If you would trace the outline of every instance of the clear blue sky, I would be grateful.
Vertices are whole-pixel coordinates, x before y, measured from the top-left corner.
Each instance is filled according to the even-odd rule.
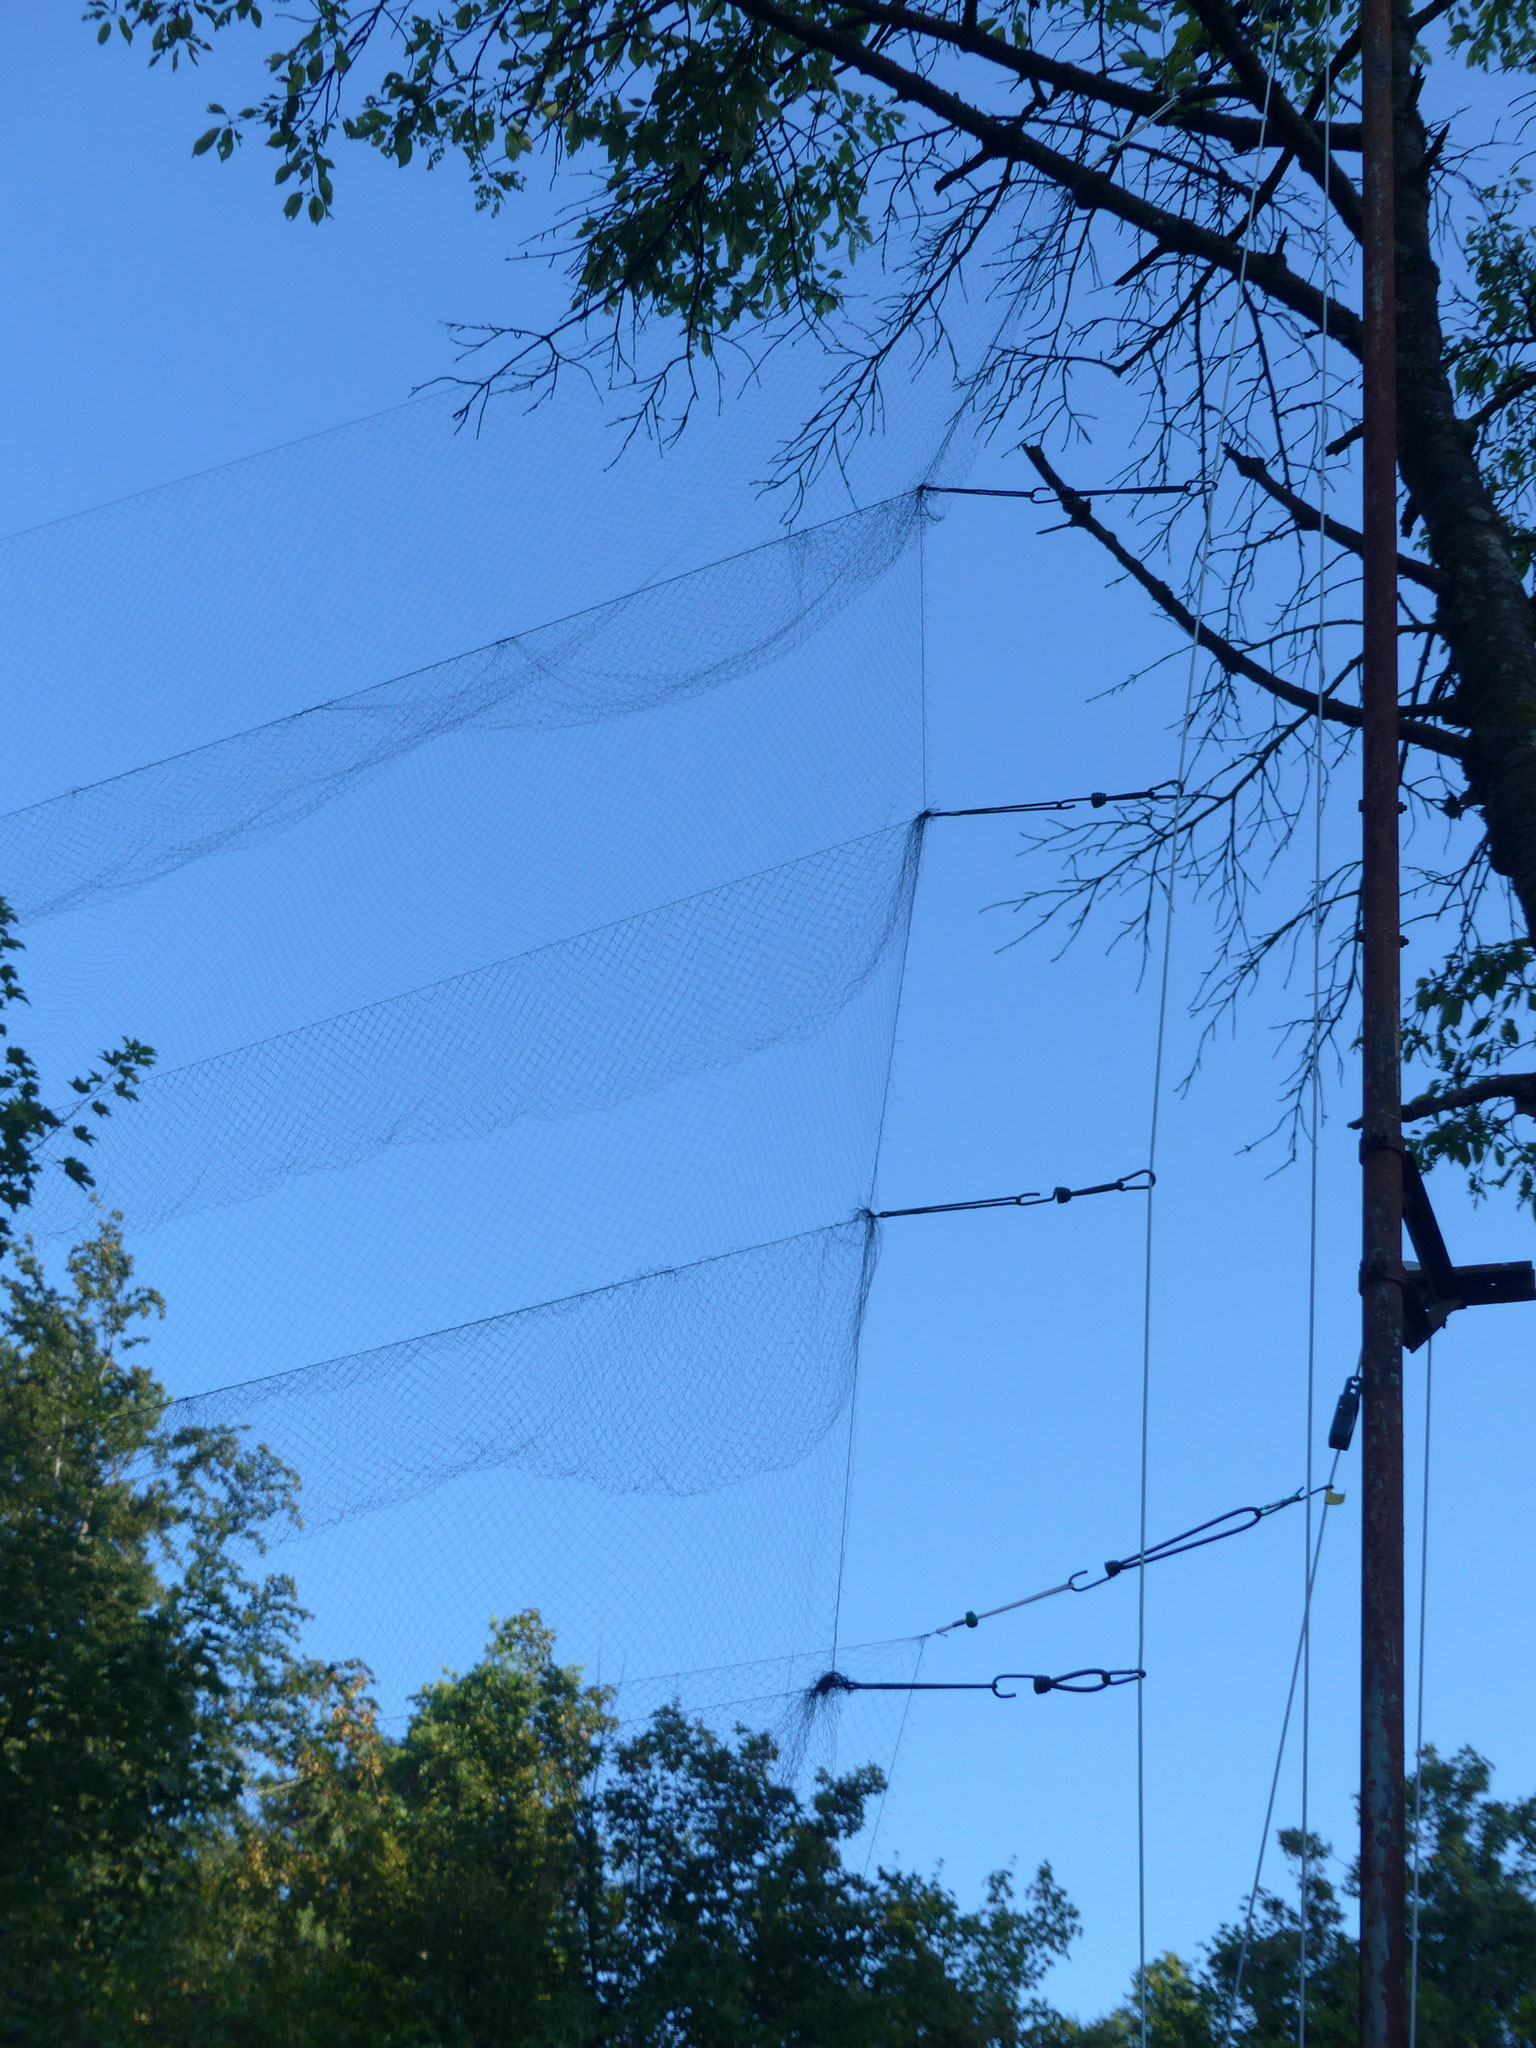
[[[475,214],[457,181],[344,162],[339,220],[321,232],[283,225],[259,153],[225,171],[188,153],[219,80],[154,76],[38,0],[12,16],[13,76],[33,81],[6,125],[3,531],[16,532],[394,405],[450,360],[441,320],[512,316],[548,287],[508,266],[516,229]],[[80,532],[70,585],[22,591],[8,634],[7,808],[447,651],[441,637],[521,627],[644,574],[673,572],[761,534],[770,519],[721,467],[752,446],[747,428],[702,433],[659,482],[633,465],[605,473],[590,408],[575,394],[568,413],[507,422],[505,588],[477,523],[473,576],[433,565],[418,602],[361,614],[389,485],[361,459],[335,495],[334,542],[284,564],[293,608],[291,658],[281,675],[255,674],[241,644],[276,645],[270,565],[178,549],[146,506]],[[960,1219],[889,1237],[866,1328],[844,1622],[849,1639],[902,1634],[1134,1547],[1141,1286],[1138,1206],[1110,1200],[1059,1212]],[[918,902],[881,1185],[894,1202],[1102,1177],[1139,1165],[1145,1151],[1153,1008],[1129,953],[1106,959],[1095,933],[1060,960],[1044,942],[997,951],[1010,927],[978,910],[1019,887],[1018,832],[1006,819],[933,831]],[[1261,1001],[1167,1113],[1160,1198],[1151,1480],[1153,1534],[1289,1490],[1302,1476],[1306,1184],[1244,1146],[1272,1121],[1278,996]],[[1143,610],[1077,542],[1020,505],[956,504],[927,543],[928,649],[933,785],[938,802],[992,801],[1154,780],[1173,773],[1176,676],[1131,696],[1103,694],[1158,643]],[[1149,1941],[1187,1950],[1236,1906],[1251,1873],[1299,1612],[1301,1522],[1293,1514],[1149,1580]],[[1052,1989],[1085,2013],[1120,1995],[1135,1957],[1132,1702],[1126,1693],[1088,1702],[918,1701],[908,1721],[879,1850],[944,1871],[968,1898],[994,1864],[1049,1859],[1084,1913],[1084,1939]],[[1427,1725],[1433,1741],[1483,1748],[1510,1794],[1536,1787],[1536,1738],[1524,1707],[1534,1653],[1515,1621],[1536,1557],[1528,1507],[1532,1310],[1468,1316],[1440,1346]],[[1354,1780],[1355,1472],[1322,1571],[1315,1657],[1314,1816],[1345,1848]],[[1320,1426],[1356,1350],[1355,1181],[1347,1087],[1324,1141]],[[1037,1615],[954,1656],[1028,1665],[1132,1660],[1135,1603],[1129,1582]],[[1466,1205],[1437,1189],[1453,1252],[1478,1259],[1526,1255],[1529,1221]],[[263,974],[232,939],[209,975],[209,1018],[233,1018]],[[200,659],[151,667],[135,634],[149,588],[165,645],[200,645]],[[1173,986],[1187,998],[1208,936],[1199,911],[1180,921]],[[303,464],[260,473],[272,531]],[[451,554],[460,506],[410,541]],[[63,683],[46,682],[55,623],[72,665]],[[138,537],[126,555],[92,561],[103,533]],[[227,588],[198,582],[204,559],[227,562]],[[1279,1819],[1297,1815],[1294,1766],[1283,1782]],[[1191,1038],[1179,1022],[1169,1066],[1182,1072]]]

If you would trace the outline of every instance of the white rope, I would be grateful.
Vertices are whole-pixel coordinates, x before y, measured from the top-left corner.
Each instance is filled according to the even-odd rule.
[[[1141,1406],[1139,1460],[1139,1549],[1144,1554],[1147,1546],[1156,1160],[1159,1132],[1179,848],[1183,821],[1184,795],[1214,523],[1216,470],[1207,464],[1207,484],[1203,496],[1203,520],[1178,758],[1177,792],[1171,828],[1160,967],[1147,1160],[1154,1181],[1147,1198],[1144,1255]],[[1145,1684],[1136,1686],[1136,1770],[1139,2048],[1148,2048],[1145,1707]],[[1228,414],[1259,182],[1256,177],[1250,189],[1234,303],[1226,348],[1222,391],[1214,444],[1219,465]],[[1278,20],[1271,36],[1255,160],[1263,159],[1280,30]],[[1136,1669],[1146,1669],[1146,1572],[1138,1578]]]
[[[1324,697],[1327,681],[1325,650],[1326,632],[1328,381],[1328,312],[1332,290],[1331,245],[1332,215],[1325,192],[1323,204],[1322,298],[1317,429],[1317,494],[1319,510],[1315,650],[1316,714],[1313,733],[1313,900],[1311,924],[1312,1004],[1309,1087],[1310,1154],[1309,1161],[1307,1350],[1305,1417],[1308,1496],[1303,1558],[1304,1578],[1309,1573],[1312,1542],[1311,1493],[1315,1411],[1321,1097],[1322,917],[1324,794]],[[1301,1830],[1297,2048],[1307,2048],[1309,1963],[1311,1662],[1310,1603],[1304,1626],[1301,1738]],[[1331,161],[1330,7],[1325,17],[1323,41],[1323,143],[1325,164]]]
[[[1336,1452],[1330,1470],[1314,1549],[1309,1561],[1301,1626],[1293,1662],[1252,1885],[1248,1897],[1243,1932],[1221,2039],[1224,2048],[1230,2041],[1250,1945],[1263,1868],[1305,1648],[1309,1639],[1312,1602],[1332,1498],[1333,1485],[1342,1453]]]
[[[1418,2011],[1422,1850],[1425,1660],[1429,1547],[1433,1340],[1431,1336],[1426,1357],[1423,1481],[1421,1524],[1420,1583],[1417,1652],[1414,1821],[1410,1917],[1410,1978],[1408,2048],[1416,2048]]]
[[[912,1689],[907,1692],[891,1754],[891,1758],[869,1840],[863,1874],[867,1877],[873,1861],[878,1838],[906,1729],[929,1638],[926,1634],[918,1639],[918,1650],[912,1676]]]

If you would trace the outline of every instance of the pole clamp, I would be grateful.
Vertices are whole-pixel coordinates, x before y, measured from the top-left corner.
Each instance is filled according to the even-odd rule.
[[[1374,1253],[1366,1256],[1361,1262],[1359,1274],[1359,1289],[1362,1294],[1371,1286],[1378,1283],[1393,1284],[1406,1293],[1410,1277],[1400,1257],[1389,1253]]]
[[[1359,1154],[1362,1164],[1369,1154],[1385,1152],[1394,1153],[1401,1157],[1407,1157],[1407,1145],[1400,1131],[1393,1132],[1378,1128],[1363,1131],[1359,1143]]]

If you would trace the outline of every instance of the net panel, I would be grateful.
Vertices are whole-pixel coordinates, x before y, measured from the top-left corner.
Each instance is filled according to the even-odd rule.
[[[864,839],[416,991],[147,1079],[139,1096],[102,1124],[90,1164],[105,1197],[145,1231],[188,1211],[261,1197],[291,1175],[352,1166],[385,1146],[469,1139],[529,1117],[551,1119],[600,1111],[694,1073],[737,1062],[777,1042],[822,1033],[865,986],[889,948],[905,938],[916,876],[919,826]],[[40,1231],[80,1231],[90,1215],[78,1188],[57,1175],[35,1217]]]
[[[166,1426],[234,1427],[273,1450],[301,1475],[304,1526],[319,1529],[434,1490],[465,1473],[510,1467],[612,1493],[699,1494],[798,1463],[826,1436],[852,1396],[860,1323],[874,1260],[874,1225],[863,1216],[848,1223],[632,1281],[180,1401],[170,1409]]]
[[[797,648],[885,573],[913,542],[922,517],[921,498],[912,493],[618,600],[1,817],[0,866],[9,899],[23,921],[36,921],[162,877],[191,862],[281,832],[325,805],[353,782],[450,733],[559,729],[627,717],[713,689]]]
[[[132,1031],[158,1044],[166,1067],[104,1139],[97,1162],[103,1199],[124,1209],[142,1273],[172,1305],[154,1363],[176,1393],[257,1429],[300,1468],[311,1526],[285,1556],[313,1613],[311,1647],[371,1664],[390,1714],[440,1665],[471,1661],[492,1614],[538,1605],[571,1656],[624,1687],[777,1659],[790,1692],[831,1631],[873,1170],[890,1064],[923,798],[918,499],[911,495],[646,591],[15,814],[0,829],[3,885],[49,920],[28,933],[45,1057]],[[737,1683],[704,1676],[673,1688],[701,1707]]]

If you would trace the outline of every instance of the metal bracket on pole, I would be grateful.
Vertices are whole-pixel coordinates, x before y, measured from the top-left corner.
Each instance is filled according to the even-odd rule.
[[[1528,1260],[1460,1266],[1453,1265],[1419,1169],[1410,1152],[1403,1157],[1403,1221],[1419,1263],[1404,1267],[1404,1344],[1411,1351],[1420,1348],[1459,1308],[1536,1301],[1536,1267]]]

